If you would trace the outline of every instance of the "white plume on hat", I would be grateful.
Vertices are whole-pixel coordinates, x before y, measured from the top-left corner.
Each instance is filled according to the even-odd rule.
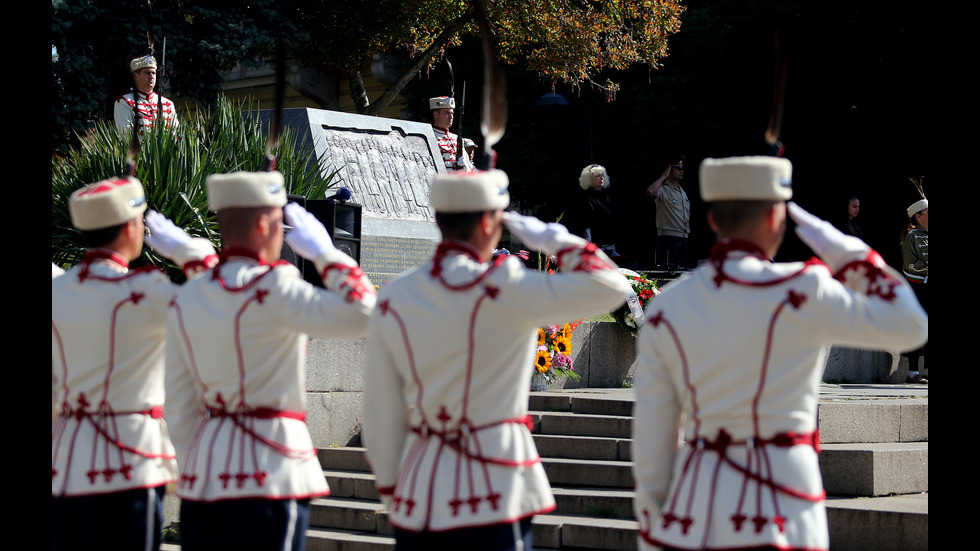
[[[441,96],[437,97],[434,97],[429,100],[430,109],[455,108],[455,101],[453,97],[445,96]]]
[[[509,205],[510,199],[508,190],[509,180],[505,172],[497,168],[485,171],[453,172],[437,174],[432,182],[429,195],[430,206],[437,212],[480,212],[489,210],[504,209]]]
[[[768,156],[743,156],[745,157],[707,158],[700,165],[700,188],[702,199],[707,202],[723,200],[765,200],[784,201],[792,198],[792,164],[788,159]]]
[[[132,177],[121,177],[103,180],[83,187],[73,192],[69,198],[69,210],[73,225],[80,230],[95,230],[123,224],[142,214],[147,208],[145,193],[140,181]]]
[[[138,57],[130,61],[130,68],[131,72],[135,72],[141,69],[146,68],[157,68],[157,63],[154,57],[150,55],[145,55],[147,56]]]
[[[207,179],[207,189],[209,209],[216,212],[226,208],[253,207],[283,207],[287,202],[283,176],[279,171],[256,172],[239,171],[225,174],[212,174]]]
[[[910,179],[915,186],[917,190],[922,197],[922,199],[915,202],[907,208],[907,216],[911,219],[917,213],[928,208],[928,201],[924,192],[922,183],[923,177],[918,180],[911,178]]]

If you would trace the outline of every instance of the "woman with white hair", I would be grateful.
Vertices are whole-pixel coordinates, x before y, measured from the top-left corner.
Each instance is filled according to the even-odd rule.
[[[581,235],[590,242],[594,243],[611,256],[619,256],[615,249],[615,233],[614,210],[611,198],[608,191],[610,184],[609,176],[604,165],[592,164],[585,167],[580,174],[579,184],[585,194],[579,217],[579,224],[583,229]]]

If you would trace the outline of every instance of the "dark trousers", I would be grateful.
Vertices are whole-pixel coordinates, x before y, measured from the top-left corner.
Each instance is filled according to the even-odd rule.
[[[182,500],[180,515],[180,543],[182,551],[246,550],[261,551],[301,551],[305,550],[306,534],[309,523],[309,499],[296,500],[243,499],[213,502],[197,502]]]
[[[902,354],[908,358],[909,371],[916,371],[920,370],[919,363],[919,358],[925,358],[927,350],[927,343],[916,349]],[[922,308],[928,313],[928,284],[915,282],[909,282]]]
[[[52,497],[52,550],[104,550],[109,551],[158,550],[160,546],[163,518],[163,507],[164,485],[155,488],[130,490],[105,494],[64,497]]]
[[[688,238],[684,237],[670,236],[658,236],[656,242],[656,252],[655,261],[658,266],[666,265],[672,268],[686,268],[688,260]]]
[[[441,532],[412,532],[395,527],[396,551],[424,551],[447,550],[482,551],[531,551],[531,516],[514,523],[482,527],[466,528]]]

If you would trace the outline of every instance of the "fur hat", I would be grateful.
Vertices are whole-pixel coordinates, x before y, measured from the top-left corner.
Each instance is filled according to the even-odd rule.
[[[277,171],[261,172],[253,172],[239,171],[225,174],[213,174],[207,178],[207,187],[208,201],[210,210],[217,212],[225,208],[242,207],[283,207],[287,202],[283,175]]]
[[[497,168],[486,171],[453,172],[437,174],[432,183],[429,196],[430,205],[436,212],[480,212],[489,210],[504,209],[509,205],[510,199],[508,190],[509,180],[505,172]]]
[[[593,175],[600,174],[604,175],[603,184],[603,189],[610,186],[610,178],[604,166],[596,164],[585,166],[580,175],[580,186],[584,191],[592,187],[592,181]]]
[[[120,177],[103,180],[86,186],[75,191],[69,198],[69,209],[72,222],[76,229],[85,231],[106,228],[124,223],[141,215],[147,208],[145,193],[140,181],[131,177]]]
[[[455,108],[455,101],[453,97],[443,96],[435,97],[429,99],[430,110],[433,110],[447,108]]]
[[[924,198],[917,201],[911,205],[907,209],[907,214],[910,219],[914,217],[915,214],[923,210],[928,208],[928,200]]]
[[[130,64],[130,68],[131,72],[136,72],[144,68],[150,68],[157,69],[157,63],[154,57],[150,55],[139,57],[131,60]]]
[[[707,202],[722,200],[765,200],[784,201],[792,198],[792,164],[788,159],[768,156],[747,156],[715,159],[707,158],[700,164],[700,191],[703,200]]]

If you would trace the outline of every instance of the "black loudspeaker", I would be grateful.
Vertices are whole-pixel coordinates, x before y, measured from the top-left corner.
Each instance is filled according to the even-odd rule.
[[[308,199],[302,196],[294,195],[288,195],[286,200],[299,204],[316,217],[326,228],[335,246],[350,256],[360,264],[361,220],[362,206],[355,203],[343,202],[332,199]],[[323,287],[323,283],[313,263],[299,256],[284,242],[281,257],[293,264],[300,270],[305,280],[316,286]]]

